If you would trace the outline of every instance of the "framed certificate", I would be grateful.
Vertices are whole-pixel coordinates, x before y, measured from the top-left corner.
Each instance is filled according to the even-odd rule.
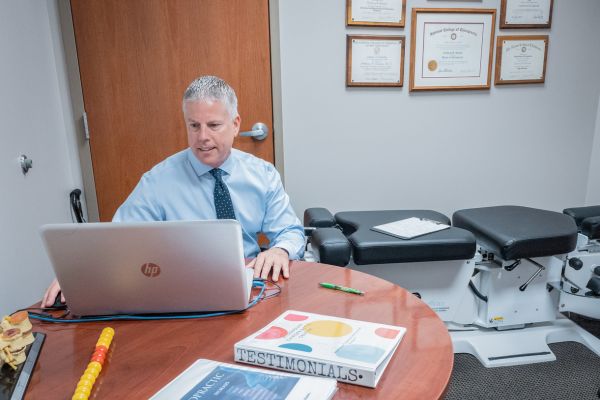
[[[517,29],[522,28],[550,28],[551,26],[553,3],[554,0],[501,0],[500,28],[508,29],[513,28]]]
[[[399,87],[403,86],[404,58],[405,38],[403,36],[347,35],[347,53],[346,86],[389,87]]]
[[[489,89],[491,84],[492,55],[494,39],[496,9],[444,9],[414,8],[412,12],[410,71],[409,91],[446,90]]]
[[[405,21],[406,0],[346,0],[346,26],[371,26],[394,27],[405,27]]]
[[[545,83],[545,75],[548,44],[549,37],[546,34],[541,36],[499,36],[497,39],[495,81],[495,85],[510,84],[539,83]]]

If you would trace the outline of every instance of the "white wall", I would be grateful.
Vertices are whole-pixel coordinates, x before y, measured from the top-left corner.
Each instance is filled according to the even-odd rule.
[[[600,205],[600,100],[597,114],[594,139],[592,149],[592,154],[590,164],[588,185],[587,192],[586,205]]]
[[[40,299],[53,274],[38,233],[39,226],[45,223],[71,222],[67,195],[75,187],[82,186],[72,128],[64,119],[71,113],[65,108],[66,96],[64,63],[61,59],[61,43],[58,32],[58,16],[55,3],[51,1],[22,0],[0,2],[0,107],[0,186],[2,193],[0,200],[0,317],[18,308],[29,306]],[[26,176],[22,174],[17,159],[23,153],[33,160],[33,168]]]
[[[598,69],[600,62],[600,2],[596,0],[555,1],[552,30],[496,30],[501,34],[550,34],[546,84],[494,87],[487,91],[408,93],[410,45],[410,10],[414,7],[468,7],[499,8],[500,0],[487,0],[466,2],[407,0],[407,25],[405,29],[349,28],[345,26],[345,1],[279,0],[280,55],[281,85],[286,188],[298,213],[311,206],[325,206],[334,211],[360,209],[427,208],[450,214],[457,209],[490,205],[513,204],[558,210],[583,204],[586,197],[591,150],[600,89]],[[405,59],[405,88],[345,88],[345,34],[403,34],[407,40]]]

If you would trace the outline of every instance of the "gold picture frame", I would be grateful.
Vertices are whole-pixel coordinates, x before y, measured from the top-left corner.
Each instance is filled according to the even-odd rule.
[[[455,8],[413,8],[412,13],[409,91],[460,90],[484,90],[490,88],[494,45],[496,9]]]
[[[553,5],[554,0],[501,0],[500,21],[500,29],[538,29],[551,28]],[[539,5],[539,9],[536,10],[535,4]]]
[[[381,0],[389,6],[387,7],[376,8],[368,5],[366,0],[346,0],[346,25],[351,26],[393,27],[402,28],[405,26],[406,14],[406,0]]]
[[[545,83],[549,36],[547,35],[516,35],[514,36],[497,36],[496,49],[495,85],[520,84]]]
[[[373,35],[347,35],[346,44],[346,87],[402,87],[404,71],[405,37],[401,36]]]

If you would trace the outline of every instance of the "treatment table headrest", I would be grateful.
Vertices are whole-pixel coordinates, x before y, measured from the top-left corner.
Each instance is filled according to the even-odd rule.
[[[577,227],[573,219],[566,215],[556,212],[520,206],[495,206],[460,210],[453,213],[453,225],[471,231],[475,236],[479,244],[499,255],[505,260],[549,256],[567,253],[575,248],[577,240]]]

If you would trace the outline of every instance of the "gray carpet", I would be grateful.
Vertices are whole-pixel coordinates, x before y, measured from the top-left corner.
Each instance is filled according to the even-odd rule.
[[[599,400],[598,392],[600,388],[600,358],[581,344],[573,342],[566,342],[549,345],[558,359],[554,362],[550,362],[520,366],[492,368],[484,368],[475,357],[467,354],[456,354],[454,368],[445,400],[489,399],[516,400],[532,399]],[[576,315],[570,315],[572,319],[594,335],[600,338],[600,321],[590,321]]]

